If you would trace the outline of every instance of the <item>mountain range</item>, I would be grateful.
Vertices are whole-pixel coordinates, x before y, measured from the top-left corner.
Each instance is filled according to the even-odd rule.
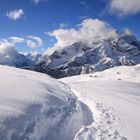
[[[37,56],[39,55],[34,56],[32,60],[36,62],[36,65],[27,68],[29,69],[41,72],[46,73],[56,78],[60,78],[70,76],[82,74],[92,73],[98,71],[103,71],[103,70],[117,66],[125,65],[129,66],[134,65],[140,63],[140,43],[134,35],[130,34],[120,33],[117,38],[105,40],[99,40],[98,42],[94,42],[94,41],[90,44],[80,41],[82,42],[76,42],[72,45],[61,48],[54,50],[54,52],[46,57],[44,56],[39,57]],[[27,55],[28,58],[31,58],[31,56]],[[39,59],[35,59],[38,57]]]
[[[65,47],[59,48],[54,49],[52,53],[50,54],[32,54],[30,53],[25,55],[21,54],[14,49],[14,47],[1,47],[0,52],[0,64],[8,65],[23,68],[40,72],[48,74],[52,76],[52,77],[59,78],[76,75],[91,73],[98,71],[102,71],[106,69],[118,66],[126,65],[128,66],[135,65],[140,63],[140,43],[136,37],[132,34],[124,33],[117,33],[117,37],[114,38],[95,41],[93,39],[92,43],[84,42],[82,41],[73,43],[73,44]]]

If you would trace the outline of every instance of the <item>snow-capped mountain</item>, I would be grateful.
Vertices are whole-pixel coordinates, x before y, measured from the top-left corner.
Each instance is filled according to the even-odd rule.
[[[123,33],[117,33],[117,35],[113,38],[105,39],[96,41],[93,39],[92,43],[82,42],[76,42],[70,46],[62,47],[55,48],[53,52],[50,54],[45,53],[41,54],[35,53],[31,53],[24,55],[19,53],[14,47],[9,45],[10,44],[1,43],[0,46],[0,64],[8,65],[17,67],[21,67],[23,68],[41,72],[45,73],[57,78],[65,77],[69,76],[96,72],[96,71],[100,71],[117,66],[126,65],[131,66],[129,65],[134,65],[140,63],[140,43],[133,34]]]
[[[34,62],[26,57],[22,54],[21,54],[12,46],[7,45],[3,43],[1,43],[0,46],[0,64],[12,66],[19,67],[30,66],[34,64]]]
[[[48,56],[44,54],[36,53],[28,53],[24,55],[26,56],[24,57],[26,57],[31,60],[36,64],[38,64],[43,61],[47,61],[48,60]]]
[[[119,34],[118,32],[118,37],[111,40],[101,40],[97,42],[94,42],[91,44],[81,42],[77,42],[72,45],[65,47],[57,49],[48,57],[50,58],[45,61],[44,60],[37,64],[36,67],[32,67],[31,69],[45,73],[46,73],[54,77],[59,78],[69,76],[82,74],[96,72],[96,71],[100,71],[113,67],[123,65],[129,65],[127,66],[134,65],[140,63],[140,44],[139,42],[134,35],[130,34],[123,33]]]

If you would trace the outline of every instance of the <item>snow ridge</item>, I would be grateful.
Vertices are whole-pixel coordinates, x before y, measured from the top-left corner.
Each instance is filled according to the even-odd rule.
[[[90,109],[84,104],[80,102],[70,89],[64,84],[44,74],[19,69],[5,66],[0,66],[0,109],[0,139],[3,140],[47,140],[45,139],[51,140],[55,140],[57,139],[62,140],[66,139],[68,140],[72,140],[79,129],[84,125],[89,125],[93,120]],[[87,119],[86,114],[89,114]]]

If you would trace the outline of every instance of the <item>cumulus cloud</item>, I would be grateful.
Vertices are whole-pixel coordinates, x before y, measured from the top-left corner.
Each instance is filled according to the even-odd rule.
[[[131,15],[135,14],[140,12],[140,1],[138,0],[110,0],[108,4],[107,9],[111,14],[116,14],[120,16]]]
[[[49,32],[48,35],[49,35],[56,38],[57,42],[56,43],[52,49],[48,49],[49,52],[54,49],[60,47],[58,48],[63,48],[63,47],[71,45],[76,42],[80,42],[80,41],[91,44],[91,43],[103,40],[107,40],[113,38],[117,36],[116,30],[109,26],[106,22],[96,19],[89,19],[91,18],[83,20],[81,24],[80,24],[78,29],[73,28],[69,29],[59,29],[52,31],[54,32]]]
[[[10,56],[15,56],[13,55],[17,54],[16,45],[18,43],[23,43],[24,41],[24,39],[23,38],[15,37],[11,37],[4,39],[0,39],[0,63],[3,62],[7,64],[9,62],[13,60],[10,60]]]
[[[23,9],[14,9],[16,10],[12,10],[6,13],[6,16],[13,20],[16,20],[20,18],[24,15],[24,13]]]
[[[2,39],[4,40],[0,40],[0,63],[3,64],[9,64],[10,66],[13,57],[17,54],[17,50],[15,49],[14,45],[6,40]]]
[[[8,65],[10,66],[14,66],[18,67],[25,66],[32,64],[32,62],[21,54],[21,52],[20,52],[16,49],[15,45],[5,39],[1,39],[3,40],[0,40],[0,64]]]
[[[26,42],[27,46],[31,48],[37,48],[42,46],[43,44],[43,42],[41,38],[36,36],[28,36]]]

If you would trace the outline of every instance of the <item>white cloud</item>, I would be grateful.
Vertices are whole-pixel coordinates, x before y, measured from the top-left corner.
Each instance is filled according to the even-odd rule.
[[[13,47],[15,47],[17,43],[24,43],[24,39],[19,37],[8,37],[10,38],[0,39],[0,44],[4,46]]]
[[[29,0],[35,4],[39,4],[41,1],[43,1],[47,2],[48,0]]]
[[[102,40],[105,40],[116,37],[117,36],[116,31],[116,30],[110,27],[106,22],[96,19],[89,19],[91,18],[83,20],[81,24],[80,24],[78,29],[73,28],[69,29],[59,29],[52,31],[54,32],[49,32],[48,35],[49,35],[56,38],[57,42],[56,43],[52,49],[49,49],[49,51],[53,50],[59,47],[60,48],[70,45],[74,44],[73,43],[81,41],[87,43],[91,44],[91,43]]]
[[[8,41],[3,39],[4,40],[0,40],[0,63],[9,64],[9,65],[12,63],[9,63],[13,60],[12,59],[11,57],[16,55],[14,54],[17,54],[17,52],[13,44],[9,42]]]
[[[6,40],[7,39],[1,39],[0,42],[0,53],[2,53],[2,50],[8,47],[14,47],[14,45]]]
[[[27,46],[31,48],[37,48],[42,46],[43,44],[43,42],[41,38],[36,36],[28,36],[26,42]]]
[[[19,43],[23,43],[24,42],[24,38],[16,37],[10,37],[6,39],[13,44]]]
[[[31,36],[23,37],[25,38],[17,37],[11,37],[3,39],[0,39],[0,43],[3,44],[7,44],[4,46],[11,46],[15,47],[17,44],[18,43],[24,44],[25,45],[26,43],[27,47],[34,48],[42,47],[43,43],[42,39],[40,37],[29,35]]]
[[[110,0],[108,4],[107,9],[111,14],[116,14],[120,16],[131,15],[135,14],[140,12],[140,0]]]
[[[63,28],[67,27],[67,23],[60,23],[59,27],[62,28]]]
[[[10,18],[11,19],[16,20],[20,18],[24,15],[24,13],[23,9],[14,9],[16,10],[12,10],[6,13],[6,16]]]
[[[36,48],[39,47],[35,44],[37,43],[31,40],[27,40],[27,46],[31,48]]]
[[[21,52],[20,52],[16,49],[15,45],[5,39],[5,40],[3,39],[1,40],[0,41],[0,64],[8,65],[13,66],[21,66],[25,63],[28,64],[31,62],[25,58],[21,55],[20,56]]]
[[[37,4],[42,0],[32,0],[32,3],[33,1],[36,5]]]

